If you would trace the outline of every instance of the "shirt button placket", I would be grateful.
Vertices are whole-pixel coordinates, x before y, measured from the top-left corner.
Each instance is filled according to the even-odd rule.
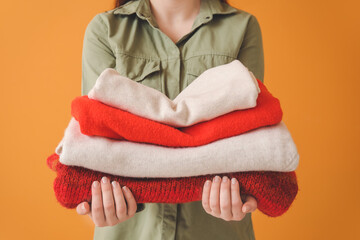
[[[177,89],[176,96],[180,93],[181,85],[180,86],[181,80],[181,73],[180,75],[181,67],[181,56],[179,48],[175,45],[174,53],[174,57],[175,55],[177,59],[176,64],[176,68],[174,70],[176,69],[177,88],[175,89]]]
[[[167,88],[168,96],[170,99],[174,99],[180,92],[180,88],[181,76],[180,74],[181,60],[179,48],[173,43],[172,42],[173,46],[169,52],[168,50],[168,67],[169,71],[168,74],[168,78],[166,79],[167,83]]]

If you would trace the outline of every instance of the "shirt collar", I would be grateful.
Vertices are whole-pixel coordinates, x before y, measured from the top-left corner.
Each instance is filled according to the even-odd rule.
[[[201,3],[199,15],[197,19],[203,20],[202,23],[210,21],[215,14],[230,14],[239,10],[234,8],[229,5],[218,0],[201,0]],[[150,0],[132,0],[116,8],[113,13],[123,15],[130,15],[136,13],[139,18],[147,20],[149,19],[153,19],[150,6]]]

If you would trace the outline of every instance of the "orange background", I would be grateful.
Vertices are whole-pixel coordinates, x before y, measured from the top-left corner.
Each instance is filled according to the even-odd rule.
[[[256,239],[360,239],[359,204],[360,184],[360,140],[359,74],[360,62],[360,10],[358,1],[269,0],[232,0],[230,4],[256,15],[262,28],[265,58],[265,82],[271,92],[280,99],[284,112],[284,120],[291,132],[300,154],[300,163],[297,170],[299,187],[298,196],[288,212],[277,218],[268,217],[257,210],[253,215]],[[113,8],[113,0],[46,1],[42,0],[27,1],[21,0],[3,2],[0,11],[1,84],[0,89],[1,118],[1,158],[0,239],[92,239],[94,226],[87,216],[80,216],[73,210],[68,210],[58,205],[51,186],[56,174],[46,167],[46,157],[51,154],[62,137],[70,117],[70,101],[81,93],[81,56],[83,36],[86,26],[95,14]]]

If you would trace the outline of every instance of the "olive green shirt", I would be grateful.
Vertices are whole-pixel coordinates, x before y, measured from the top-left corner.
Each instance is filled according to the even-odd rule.
[[[106,68],[113,68],[121,74],[135,81],[158,90],[173,99],[197,77],[204,71],[209,68],[228,63],[235,59],[240,60],[259,80],[263,81],[264,73],[264,62],[261,31],[257,19],[249,13],[232,7],[218,0],[201,0],[200,12],[197,16],[190,32],[175,43],[159,29],[151,10],[149,0],[133,0],[117,8],[97,14],[90,22],[86,28],[83,46],[82,69],[82,95],[86,95],[93,86],[101,72]],[[177,239],[182,240],[189,239],[200,240],[225,239],[229,240],[233,239],[242,240],[255,239],[250,212],[242,221],[227,221],[211,216],[205,212],[200,201],[190,203],[176,204],[147,203],[138,205],[138,209],[144,208],[128,220],[111,227],[95,227],[94,239],[121,239],[168,240]]]

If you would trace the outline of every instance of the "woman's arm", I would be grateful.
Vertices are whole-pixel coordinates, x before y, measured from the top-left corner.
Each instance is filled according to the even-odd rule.
[[[257,201],[252,195],[240,196],[240,187],[238,181],[235,179],[231,179],[231,184],[229,178],[225,176],[221,179],[219,176],[215,176],[212,181],[206,181],[203,187],[202,200],[202,206],[207,213],[215,217],[223,219],[227,221],[241,221],[247,213],[254,212],[257,208]],[[258,79],[262,82],[264,81],[264,58],[261,29],[255,16],[251,15],[247,27],[243,42],[238,55],[237,59],[245,65],[255,76]]]
[[[128,188],[121,187],[118,182],[113,182],[111,185],[107,178],[103,178],[100,185],[98,181],[93,182],[92,191],[92,197],[91,206],[86,201],[77,206],[77,212],[81,215],[87,214],[93,221],[96,226],[112,226],[128,219],[134,216],[135,212],[142,210],[143,206],[142,204],[137,205],[134,196]],[[116,64],[116,59],[110,46],[108,40],[108,27],[98,13],[89,23],[85,31],[82,55],[82,80],[81,95],[87,95],[101,73],[105,68],[114,68]]]
[[[264,58],[263,47],[262,36],[260,26],[255,16],[251,15],[250,19],[249,19],[244,39],[237,58],[240,61],[254,74],[256,78],[263,82],[264,80]]]
[[[90,90],[94,85],[101,72],[106,68],[115,68],[116,64],[116,59],[109,43],[108,38],[108,27],[102,19],[99,13],[90,21],[85,31],[84,39],[83,43],[82,60],[82,86],[81,90],[83,95],[87,95]]]

